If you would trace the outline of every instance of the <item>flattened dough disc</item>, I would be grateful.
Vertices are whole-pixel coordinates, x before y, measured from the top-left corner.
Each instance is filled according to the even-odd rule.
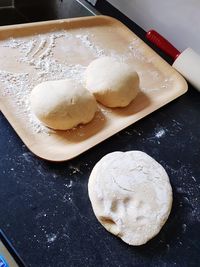
[[[131,245],[140,245],[144,244],[158,234],[168,217],[172,206],[172,190],[168,175],[162,166],[156,161],[145,153],[140,151],[130,151],[128,152],[114,152],[106,155],[96,164],[91,173],[88,186],[90,200],[92,204],[93,210],[99,222],[110,232],[119,237],[125,242]]]

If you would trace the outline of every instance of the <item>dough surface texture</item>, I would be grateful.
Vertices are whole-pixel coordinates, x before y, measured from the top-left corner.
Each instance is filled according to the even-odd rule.
[[[137,73],[133,68],[133,67],[125,63],[119,62],[114,59],[115,58],[109,57],[102,57],[91,62],[87,68],[85,74],[85,78],[86,88],[92,93],[93,93],[98,102],[108,107],[124,107],[128,105],[136,96],[139,90],[139,77]]]
[[[144,244],[158,234],[164,224],[169,216],[172,204],[172,190],[168,175],[162,166],[150,156],[143,152],[139,151],[130,151],[126,152],[114,152],[106,155],[95,165],[91,173],[88,185],[89,196],[95,215],[100,223],[110,232],[119,237],[128,244],[137,246]]]
[[[58,80],[56,81],[49,81],[38,84],[32,91],[30,96],[31,108],[33,112],[40,121],[50,128],[58,130],[66,130],[75,127],[79,124],[83,124],[87,123],[92,120],[94,116],[97,109],[97,103],[93,95],[87,90],[79,84],[71,80]]]

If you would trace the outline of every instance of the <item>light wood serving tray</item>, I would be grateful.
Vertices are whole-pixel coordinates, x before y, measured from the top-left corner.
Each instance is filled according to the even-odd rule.
[[[114,18],[103,16],[98,16],[61,20],[0,27],[0,108],[3,113],[22,140],[33,153],[42,158],[53,161],[63,161],[68,160],[80,154],[154,111],[178,97],[187,91],[187,84],[183,77],[179,74],[167,63],[125,26]],[[138,71],[141,82],[141,92],[137,97],[128,107],[111,109],[99,105],[99,110],[93,120],[89,123],[67,131],[51,131],[32,121],[28,102],[30,92],[35,85],[43,80],[71,77],[78,79],[82,76],[85,67],[94,59],[103,55],[110,55],[129,63]]]

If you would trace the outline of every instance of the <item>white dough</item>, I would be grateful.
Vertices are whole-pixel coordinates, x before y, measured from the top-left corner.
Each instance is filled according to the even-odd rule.
[[[96,164],[91,173],[88,184],[89,196],[92,204],[93,210],[99,222],[110,232],[119,237],[125,242],[131,245],[142,245],[158,234],[168,217],[172,206],[172,190],[167,173],[159,163],[145,153],[140,151],[129,151],[127,152],[114,152],[106,155]]]
[[[70,129],[76,126],[81,123],[85,124],[92,120],[94,116],[97,109],[97,104],[95,99],[93,95],[79,84],[71,80],[58,80],[56,81],[50,81],[44,82],[38,85],[32,90],[30,99],[31,105],[32,110],[41,122],[42,122],[47,126],[53,129],[62,130]]]
[[[97,100],[102,104],[109,107],[124,107],[128,105],[136,96],[138,92],[139,88],[139,76],[132,67],[125,63],[117,62],[114,58],[110,57],[102,57],[91,62],[87,68],[85,73],[85,77],[86,87],[89,91],[93,93]]]

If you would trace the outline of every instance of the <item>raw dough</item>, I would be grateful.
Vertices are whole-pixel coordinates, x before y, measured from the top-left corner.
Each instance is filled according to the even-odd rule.
[[[97,109],[97,103],[93,95],[79,84],[71,80],[59,80],[55,81],[50,81],[44,82],[36,86],[31,93],[31,106],[32,110],[41,122],[42,122],[47,126],[54,129],[61,130],[71,129],[81,123],[85,124],[92,120],[94,116]]]
[[[155,236],[159,232],[169,216],[172,204],[172,190],[167,173],[159,163],[145,153],[140,151],[131,151],[127,152],[114,152],[106,155],[95,165],[90,176],[88,185],[89,195],[92,204],[93,210],[99,222],[110,232],[119,237],[125,242],[131,245],[142,245]]]
[[[87,68],[85,73],[85,77],[86,87],[89,91],[93,93],[97,100],[104,105],[110,107],[124,107],[128,105],[136,96],[138,92],[139,86],[139,79],[138,75],[132,67],[125,63],[117,62],[114,58],[110,57],[102,57],[91,62]]]

